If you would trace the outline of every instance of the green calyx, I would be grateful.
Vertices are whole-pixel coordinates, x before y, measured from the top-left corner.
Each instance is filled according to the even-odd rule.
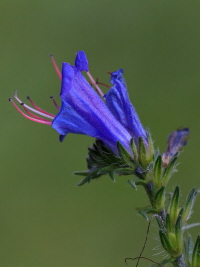
[[[88,171],[76,172],[74,174],[84,176],[86,177],[77,184],[82,185],[88,183],[92,180],[100,177],[100,176],[108,174],[113,181],[115,181],[115,174],[122,175],[129,175],[134,174],[137,167],[136,158],[137,158],[133,151],[132,155],[129,154],[126,149],[122,146],[120,142],[117,143],[118,156],[113,153],[107,146],[105,146],[103,142],[99,140],[96,140],[92,147],[88,148],[88,152],[87,163]],[[130,146],[134,148],[133,141],[132,141]]]

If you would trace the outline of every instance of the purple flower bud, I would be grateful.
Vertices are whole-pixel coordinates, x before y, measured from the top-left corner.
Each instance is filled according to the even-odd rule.
[[[166,151],[162,154],[162,161],[164,166],[167,167],[171,159],[175,154],[179,152],[181,148],[187,144],[187,140],[189,135],[189,129],[187,128],[183,128],[172,132],[169,136],[168,138],[167,147]]]

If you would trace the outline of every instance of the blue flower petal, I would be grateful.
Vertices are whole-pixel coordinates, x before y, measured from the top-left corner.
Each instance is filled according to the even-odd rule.
[[[117,146],[116,148],[117,141],[120,141],[123,146],[131,153],[130,146],[129,147],[131,136],[123,126],[116,119],[106,106],[103,101],[92,88],[76,66],[74,67],[67,63],[63,63],[62,74],[62,83],[60,96],[62,100],[62,105],[60,111],[53,121],[52,126],[61,136],[62,134],[61,140],[67,133],[72,133],[83,134],[91,136],[101,140],[117,154]]]
[[[88,65],[88,61],[86,55],[84,51],[79,51],[76,56],[75,61],[75,68],[76,66],[77,70],[82,71],[84,71],[88,72],[89,68]]]
[[[111,74],[111,81],[114,85],[108,92],[105,96],[106,100],[106,104],[109,109],[115,117],[129,132],[134,138],[136,143],[138,142],[138,137],[142,137],[146,143],[147,141],[147,137],[146,132],[143,127],[140,121],[135,109],[131,103],[129,99],[128,93],[127,91],[125,82],[122,74],[124,70],[120,69],[119,70],[112,73]]]

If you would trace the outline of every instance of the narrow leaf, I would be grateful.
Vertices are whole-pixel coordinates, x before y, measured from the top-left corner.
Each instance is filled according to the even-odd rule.
[[[195,244],[192,258],[192,267],[200,267],[200,236],[198,236]]]

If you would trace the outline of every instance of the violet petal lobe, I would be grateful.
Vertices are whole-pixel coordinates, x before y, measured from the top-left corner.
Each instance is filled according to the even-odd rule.
[[[124,70],[120,69],[119,70],[112,73],[111,74],[111,82],[113,85],[106,95],[105,96],[106,100],[106,104],[109,109],[115,117],[128,131],[134,138],[135,142],[138,143],[138,137],[142,137],[145,143],[147,143],[147,137],[146,132],[143,127],[137,114],[135,109],[131,103],[128,94],[125,82],[122,74]]]
[[[78,69],[76,70],[82,71],[86,71],[87,73],[89,69],[88,62],[86,55],[84,51],[79,51],[76,56],[75,61],[75,67]]]
[[[69,133],[85,134],[96,138],[102,141],[117,154],[117,147],[116,145],[118,141],[131,153],[130,145],[131,136],[128,132],[116,119],[106,106],[102,99],[96,93],[81,73],[79,68],[72,66],[67,63],[63,63],[62,74],[62,83],[60,96],[62,100],[62,105],[60,111],[57,115],[52,123],[52,126],[62,137]]]

